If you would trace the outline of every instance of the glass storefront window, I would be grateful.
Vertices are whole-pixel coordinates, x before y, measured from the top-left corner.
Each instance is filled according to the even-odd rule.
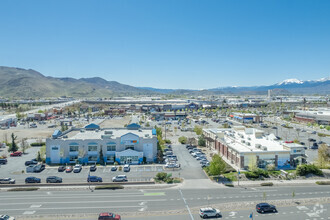
[[[97,146],[93,145],[94,146],[88,146],[88,151],[97,151]]]

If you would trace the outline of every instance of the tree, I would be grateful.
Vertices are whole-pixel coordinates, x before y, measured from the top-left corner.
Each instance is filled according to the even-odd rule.
[[[27,140],[26,142],[27,138],[23,138],[21,144],[21,146],[23,154],[25,154],[25,150],[27,149],[28,145]]]
[[[198,135],[202,135],[202,127],[201,126],[197,126],[197,124],[194,128],[194,132]]]
[[[200,135],[198,139],[198,145],[202,147],[205,147],[206,146],[206,142],[204,136],[205,135]]]
[[[104,164],[104,160],[102,146],[101,148],[99,156],[100,158],[100,163],[101,165]]]
[[[222,158],[217,154],[215,154],[212,158],[212,160],[208,169],[210,175],[218,175],[223,174],[226,170],[226,164]]]
[[[178,141],[182,144],[186,144],[187,142],[187,137],[183,136],[179,137]]]
[[[9,148],[9,152],[14,152],[18,150],[18,147],[15,141],[17,138],[18,137],[13,134],[15,133],[12,133],[11,136],[12,142],[10,147]]]
[[[329,153],[327,144],[321,144],[318,150],[318,156],[317,161],[319,168],[327,168],[330,162],[330,153]]]
[[[40,151],[38,151],[38,153],[37,158],[36,158],[38,162],[41,162],[42,160]]]
[[[257,167],[256,156],[252,155],[248,157],[248,161],[249,161],[248,165],[249,171],[253,171],[257,170]]]

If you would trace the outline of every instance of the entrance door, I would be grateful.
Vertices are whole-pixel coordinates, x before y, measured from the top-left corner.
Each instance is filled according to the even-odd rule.
[[[132,159],[133,158],[129,157],[127,159],[127,164],[131,164],[132,163]]]

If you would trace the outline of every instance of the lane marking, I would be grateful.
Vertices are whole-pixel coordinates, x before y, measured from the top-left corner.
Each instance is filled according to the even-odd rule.
[[[24,210],[23,215],[31,215],[35,213],[37,211],[25,211]]]
[[[187,203],[186,202],[185,197],[184,199],[183,194],[180,188],[179,191],[184,202],[190,216],[192,220],[194,220],[194,218]]]

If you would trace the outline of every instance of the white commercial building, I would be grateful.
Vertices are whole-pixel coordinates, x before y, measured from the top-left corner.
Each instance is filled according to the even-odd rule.
[[[58,135],[53,135],[53,138],[46,139],[46,163],[51,164],[70,164],[79,162],[80,163],[100,163],[100,156],[102,155],[105,163],[114,163],[115,161],[121,164],[140,164],[143,162],[155,162],[157,158],[157,142],[156,131],[153,129],[141,129],[137,126],[132,126],[127,128],[107,129],[101,129],[97,126],[93,129],[87,125],[85,129],[77,130],[73,129],[69,132]]]

